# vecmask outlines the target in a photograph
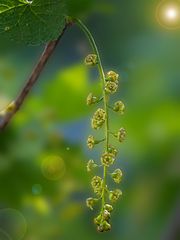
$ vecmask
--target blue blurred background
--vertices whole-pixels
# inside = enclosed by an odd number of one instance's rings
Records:
[[[100,50],[105,70],[115,70],[121,74],[120,87],[113,100],[122,100],[126,105],[126,111],[124,117],[111,113],[111,129],[116,130],[120,127],[125,127],[128,133],[127,140],[119,146],[112,138],[112,143],[121,148],[117,165],[123,170],[124,176],[121,185],[123,196],[116,206],[112,218],[113,226],[112,231],[104,234],[97,233],[93,223],[93,218],[96,214],[98,209],[92,212],[85,205],[85,199],[91,195],[90,181],[92,176],[86,172],[86,164],[90,157],[99,160],[101,145],[93,152],[88,151],[86,145],[86,137],[93,132],[90,127],[90,119],[95,109],[86,106],[86,96],[90,91],[101,95],[101,90],[97,73],[86,68],[83,64],[84,57],[91,52],[89,45],[82,32],[75,26],[69,28],[36,85],[20,111],[16,115],[10,125],[0,135],[0,240],[50,240],[91,239],[134,240],[180,240],[179,228],[180,216],[179,202],[180,198],[180,70],[180,18],[175,19],[172,26],[171,21],[172,13],[162,20],[161,13],[164,5],[174,1],[120,0],[88,1],[87,9],[82,9],[82,18],[94,35]],[[0,110],[15,98],[35,64],[44,46],[33,47],[15,46],[9,43],[2,42],[0,49]],[[180,2],[175,0],[178,11],[180,11]]]

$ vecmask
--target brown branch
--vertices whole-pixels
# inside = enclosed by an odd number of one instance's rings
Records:
[[[70,24],[66,24],[66,25],[58,39],[47,44],[37,64],[31,74],[25,85],[16,99],[13,103],[9,105],[9,111],[5,112],[5,114],[1,117],[0,122],[0,131],[4,129],[8,124],[10,122],[12,118],[20,108],[24,102],[29,93],[37,81],[42,72],[45,67],[47,62],[51,56],[60,40],[64,34],[64,33],[69,25],[71,25],[71,22]]]
[[[179,197],[177,200],[177,203],[174,209],[173,210],[172,215],[168,224],[169,226],[166,227],[166,231],[164,236],[161,238],[164,240],[174,240],[179,239],[180,233],[180,212],[179,201]]]

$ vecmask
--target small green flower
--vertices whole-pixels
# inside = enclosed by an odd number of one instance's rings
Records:
[[[87,172],[91,172],[92,170],[98,166],[99,165],[95,164],[94,160],[89,160],[87,164]]]
[[[111,216],[109,211],[105,210],[104,209],[103,214],[102,216],[104,220],[108,221],[109,220]]]
[[[115,112],[118,112],[123,115],[125,110],[125,106],[123,102],[122,101],[119,101],[115,102],[113,109]]]
[[[114,94],[117,90],[118,88],[118,84],[115,82],[111,81],[107,81],[105,85],[105,89],[106,93],[110,94]]]
[[[99,108],[94,114],[91,122],[92,128],[97,130],[97,129],[101,128],[105,121],[106,117],[106,113],[103,109]]]
[[[118,132],[113,134],[118,140],[119,142],[123,142],[125,140],[126,136],[126,130],[124,128],[120,128]]]
[[[103,120],[100,120],[92,119],[91,124],[92,128],[96,130],[100,129],[103,125],[105,121],[106,120],[101,119]]]
[[[104,207],[104,209],[111,213],[113,210],[113,209],[112,205],[108,204],[105,204]]]
[[[99,215],[95,218],[94,219],[94,223],[98,226],[99,226],[102,220],[102,215],[101,214]]]
[[[99,110],[98,108],[94,115],[94,117],[95,119],[100,121],[100,120],[104,119],[102,120],[105,120],[106,113],[105,113],[104,109],[99,108]]]
[[[98,58],[96,54],[89,54],[85,59],[85,64],[88,66],[93,66],[97,65],[98,61]]]
[[[111,230],[111,226],[107,221],[103,221],[97,228],[98,233],[99,232],[103,232]]]
[[[93,118],[92,118],[91,122],[91,126],[93,129],[97,130],[103,125],[99,123],[101,122],[99,122]]]
[[[120,169],[116,169],[111,175],[115,183],[120,183],[122,179],[122,171]]]
[[[99,191],[101,189],[103,180],[102,179],[102,178],[98,176],[94,176],[91,181],[92,188],[94,189],[94,192],[97,192],[97,189]]]
[[[115,158],[114,154],[107,152],[106,152],[102,155],[101,160],[101,161],[103,165],[108,167],[114,163],[115,159]]]
[[[126,136],[126,130],[124,128],[120,128],[118,132],[117,137],[119,141],[119,142],[123,142],[125,140]]]
[[[91,209],[92,211],[93,209],[94,204],[98,201],[98,200],[94,198],[89,197],[91,198],[86,199],[86,203],[87,207]]]
[[[108,152],[112,154],[116,157],[118,152],[116,148],[110,145],[109,144],[108,151]]]
[[[114,82],[118,81],[119,77],[119,73],[118,75],[117,73],[113,71],[110,71],[107,73],[106,80]]]
[[[96,103],[97,103],[98,100],[96,96],[95,97],[92,93],[89,93],[88,97],[87,95],[87,99],[86,102],[88,106],[92,105]]]
[[[93,148],[95,144],[95,140],[93,136],[91,135],[90,134],[87,140],[87,145],[89,149],[92,149]]]
[[[110,191],[109,196],[110,201],[115,202],[120,198],[121,195],[122,197],[122,191],[118,189],[117,189],[113,191]]]

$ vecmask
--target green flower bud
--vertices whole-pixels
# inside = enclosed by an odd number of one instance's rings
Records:
[[[91,122],[92,128],[97,130],[98,129],[104,124],[106,117],[106,113],[103,109],[99,108],[94,114]]]
[[[111,225],[106,221],[105,220],[103,226],[104,224],[104,231],[110,231],[111,229]]]
[[[111,226],[107,221],[103,221],[97,228],[98,233],[99,232],[103,232],[111,230]]]
[[[12,101],[6,108],[6,112],[9,113],[13,112],[15,110],[16,106],[15,101]]]
[[[94,189],[94,193],[99,197],[101,197],[102,196],[103,188],[102,186],[96,189]]]
[[[117,138],[119,142],[123,142],[125,140],[126,136],[126,130],[124,128],[120,128],[117,134],[116,135]]]
[[[109,144],[108,151],[108,152],[112,154],[116,157],[118,152],[116,148],[110,145]]]
[[[105,120],[106,113],[105,112],[103,109],[99,108],[99,110],[98,108],[94,115],[94,118],[99,121],[101,120]]]
[[[99,226],[102,220],[102,215],[98,215],[95,219],[94,217],[94,223]]]
[[[91,93],[89,93],[88,97],[87,95],[87,99],[86,102],[88,106],[89,104],[89,106],[94,104],[97,103],[98,100],[96,96],[95,96]]]
[[[107,221],[109,220],[111,216],[109,211],[105,210],[103,212],[103,219]]]
[[[122,179],[122,171],[120,169],[116,169],[111,175],[115,183],[120,183]]]
[[[87,146],[90,148],[88,149],[92,149],[93,148],[95,144],[95,140],[93,136],[91,135],[90,134],[87,140]]]
[[[115,112],[121,112],[119,113],[123,115],[125,110],[125,106],[123,102],[122,101],[119,101],[115,102],[113,109]]]
[[[113,210],[113,209],[112,205],[108,204],[105,204],[104,207],[104,209],[108,211],[108,212],[112,212]]]
[[[87,147],[88,145],[89,149],[92,149],[95,145],[100,143],[104,141],[106,139],[99,140],[95,140],[93,136],[91,135],[90,134],[87,140]]]
[[[98,166],[99,165],[95,164],[96,163],[92,160],[89,160],[87,164],[87,172],[91,172],[92,170]]]
[[[116,82],[108,81],[107,81],[105,85],[105,89],[106,93],[110,94],[114,94],[117,90],[118,88],[118,84]]]
[[[110,71],[108,72],[106,77],[107,81],[117,82],[119,78],[119,74],[117,74],[117,73],[113,71]]]
[[[87,207],[91,209],[92,211],[93,209],[94,204],[99,200],[92,198],[88,198],[87,200],[86,198],[86,203]]]
[[[96,130],[100,129],[103,125],[105,121],[103,120],[99,120],[99,121],[95,119],[92,119],[91,124],[92,128]]]
[[[91,123],[91,127],[96,130],[97,130],[102,126],[98,121],[93,118],[92,117]]]
[[[110,191],[109,196],[110,201],[115,202],[120,198],[121,195],[122,197],[122,191],[118,189],[117,189],[113,191]]]
[[[88,66],[93,66],[97,65],[98,61],[98,59],[97,55],[93,54],[89,54],[85,59],[85,64]]]
[[[108,167],[113,164],[115,160],[115,157],[112,153],[106,152],[102,155],[101,160],[101,161],[103,165]]]
[[[99,194],[102,190],[102,185],[103,181],[101,177],[97,176],[94,176],[91,181],[91,184],[93,189],[95,193]]]

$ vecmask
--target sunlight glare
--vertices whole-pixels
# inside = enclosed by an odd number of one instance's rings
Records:
[[[171,8],[167,9],[166,13],[166,17],[170,20],[175,20],[177,18],[178,14],[176,9],[174,8]]]
[[[167,29],[171,30],[180,28],[180,0],[164,0],[159,3],[159,4],[156,11],[156,16],[157,20],[161,26],[162,26]]]

